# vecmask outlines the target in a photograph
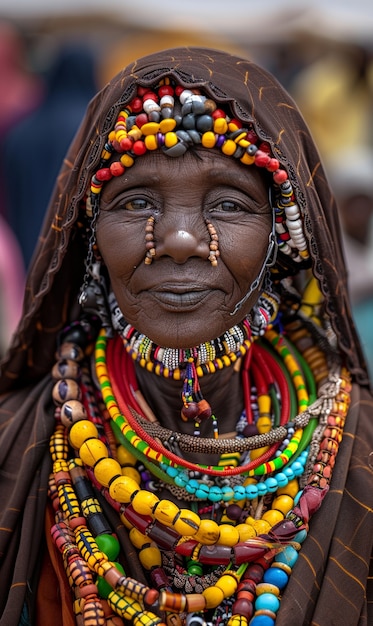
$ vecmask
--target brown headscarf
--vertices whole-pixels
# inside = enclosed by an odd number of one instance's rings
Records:
[[[113,79],[93,100],[63,164],[34,256],[27,283],[23,317],[2,368],[0,391],[4,394],[0,404],[1,436],[0,455],[1,503],[0,544],[2,592],[0,596],[1,626],[17,626],[24,599],[36,597],[35,573],[38,568],[49,468],[48,441],[54,427],[50,371],[54,361],[57,334],[67,323],[79,317],[77,297],[83,279],[86,250],[77,224],[81,203],[89,187],[91,176],[98,166],[103,146],[121,108],[133,97],[136,85],[151,86],[167,75],[186,87],[200,87],[217,102],[227,103],[242,122],[252,122],[257,134],[271,145],[273,154],[287,171],[303,215],[314,275],[318,278],[340,351],[354,379],[353,399],[331,489],[321,510],[312,521],[311,530],[284,595],[276,625],[332,624],[367,625],[365,586],[373,537],[372,510],[373,506],[372,471],[367,460],[373,444],[372,400],[368,390],[369,383],[360,346],[351,317],[336,206],[310,133],[292,99],[269,73],[249,61],[218,51],[199,48],[179,48],[154,54],[132,63]]]

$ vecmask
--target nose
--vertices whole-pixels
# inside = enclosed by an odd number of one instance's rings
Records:
[[[209,233],[205,224],[199,228],[200,232],[198,234],[191,229],[181,228],[168,229],[161,237],[160,229],[155,228],[156,258],[164,256],[169,256],[178,264],[182,264],[192,257],[198,257],[204,259],[208,259],[210,253],[209,242]]]

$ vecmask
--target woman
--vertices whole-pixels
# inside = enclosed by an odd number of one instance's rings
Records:
[[[2,390],[2,582],[10,594],[2,594],[3,625],[19,624],[20,614],[31,623],[96,624],[214,624],[235,625],[366,624],[368,619],[365,589],[372,541],[370,452],[373,438],[368,377],[350,314],[336,208],[310,135],[292,100],[271,76],[248,61],[218,51],[188,48],[160,52],[130,64],[94,99],[61,171],[27,285],[25,314],[3,367]]]

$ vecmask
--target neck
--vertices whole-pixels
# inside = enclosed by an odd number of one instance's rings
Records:
[[[204,399],[208,401],[218,421],[219,434],[227,434],[235,431],[237,421],[243,409],[243,397],[240,376],[237,366],[231,366],[204,376],[199,380]],[[137,380],[141,391],[145,399],[156,416],[161,425],[173,430],[193,435],[194,427],[193,422],[185,422],[181,417],[182,399],[181,401],[182,381],[171,380],[156,375],[135,364]],[[211,418],[201,423],[201,436],[212,437],[212,429]]]

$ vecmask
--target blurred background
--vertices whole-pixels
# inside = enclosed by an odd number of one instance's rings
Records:
[[[0,0],[0,356],[4,352],[20,316],[24,281],[55,179],[64,155],[78,127],[90,98],[126,63],[158,49],[180,45],[203,45],[226,50],[248,57],[271,71],[294,97],[313,133],[339,204],[344,236],[346,259],[350,273],[350,288],[356,322],[373,375],[373,3],[369,0],[231,0],[226,4],[216,0],[190,0],[186,2],[143,0],[132,2],[121,0]]]

